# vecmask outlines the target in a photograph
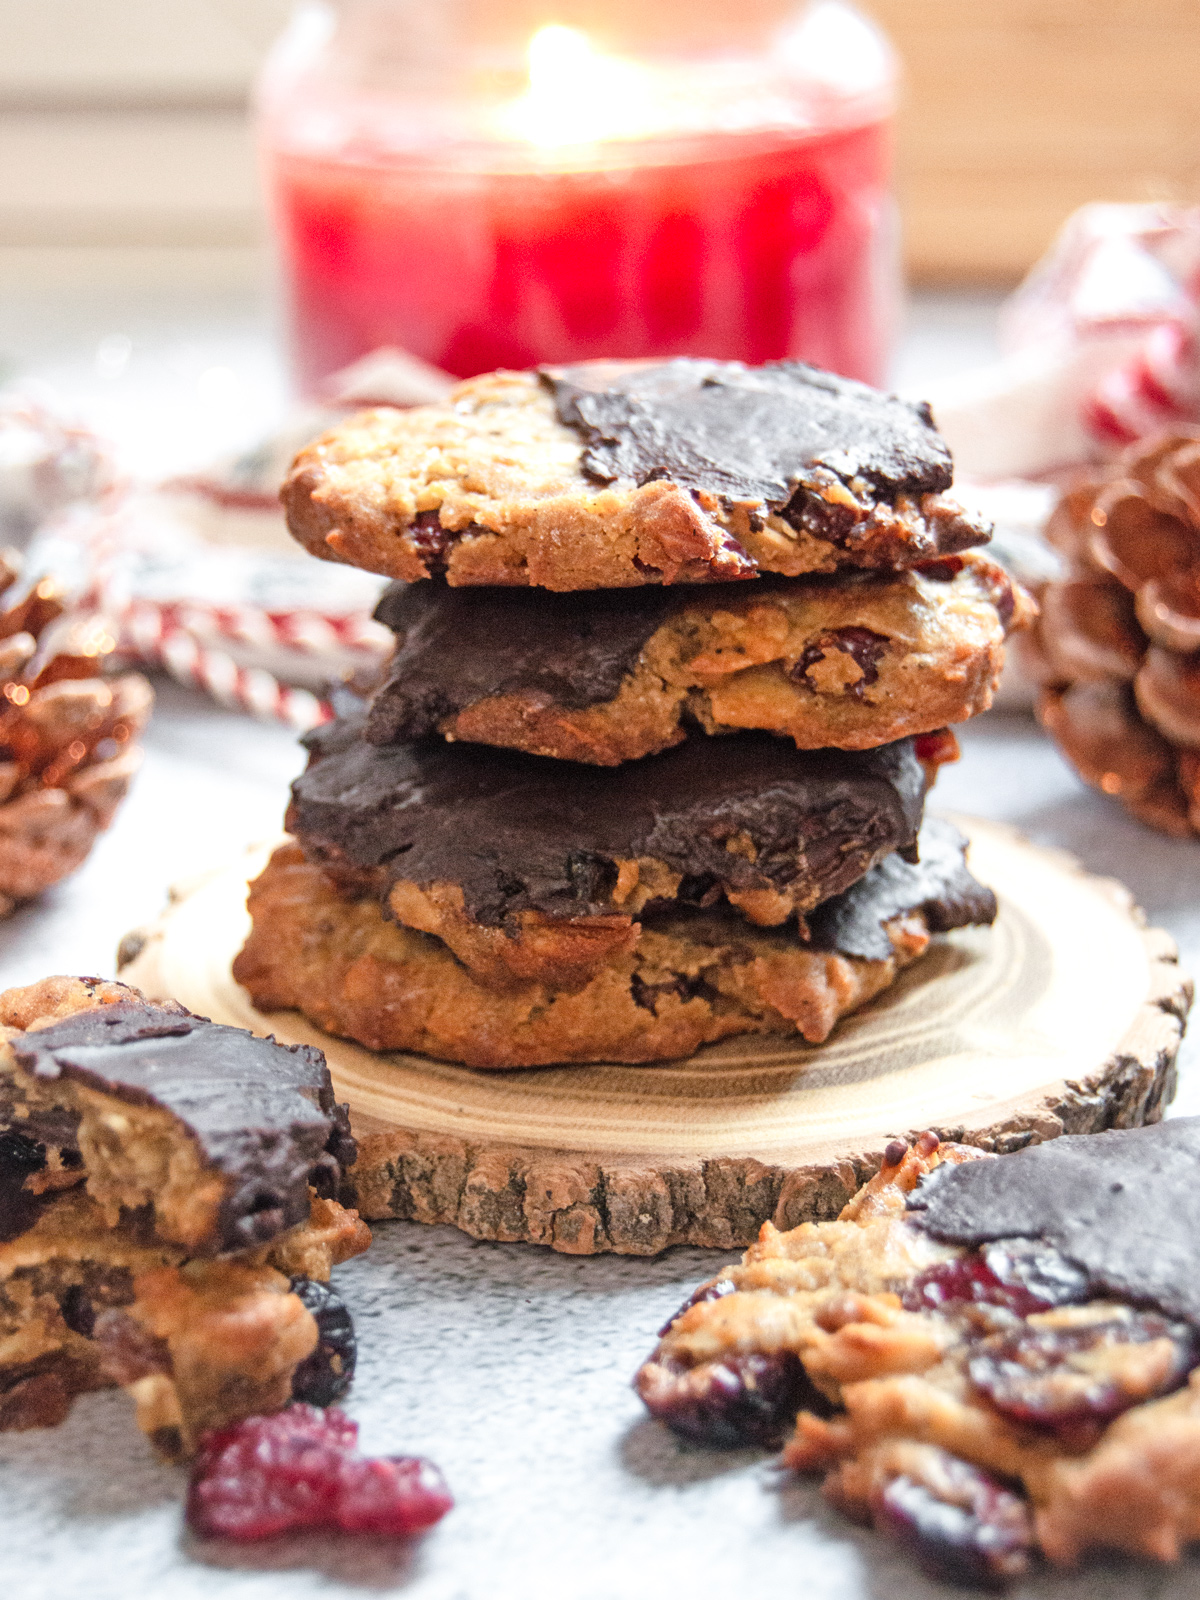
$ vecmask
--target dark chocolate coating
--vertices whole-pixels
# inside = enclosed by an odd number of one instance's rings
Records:
[[[909,739],[866,752],[802,751],[770,735],[749,733],[688,742],[675,749],[615,768],[592,767],[489,747],[436,741],[380,748],[365,742],[361,710],[308,734],[311,766],[293,785],[288,825],[312,860],[363,870],[379,869],[381,897],[396,880],[461,884],[467,909],[478,921],[498,925],[511,913],[530,910],[572,918],[618,910],[611,899],[619,861],[652,856],[685,876],[677,900],[698,904],[715,886],[740,891],[797,885],[807,907],[846,889],[887,854],[912,845],[920,823],[926,778]],[[755,861],[725,847],[742,832],[755,844]]]
[[[123,1102],[161,1108],[171,1114],[195,1141],[209,1166],[229,1179],[210,1249],[215,1252],[239,1250],[268,1240],[309,1217],[309,1184],[326,1194],[335,1192],[355,1153],[344,1107],[336,1105],[324,1055],[309,1045],[286,1046],[176,1010],[130,1001],[80,1012],[42,1030],[21,1034],[10,1043],[18,1065],[43,1083],[69,1078]],[[36,1112],[21,1128],[31,1139],[43,1138]]]
[[[0,1245],[13,1240],[32,1227],[55,1196],[53,1192],[37,1195],[24,1188],[27,1178],[46,1166],[45,1152],[38,1143],[20,1132],[0,1132]]]
[[[421,737],[435,730],[439,720],[492,695],[522,692],[545,695],[547,701],[576,710],[613,699],[650,637],[670,616],[696,599],[694,595],[673,587],[558,593],[536,590],[450,587],[434,581],[389,586],[374,616],[399,636],[385,681],[372,696],[366,738],[379,745]]]
[[[926,818],[919,835],[919,862],[910,864],[895,853],[876,865],[859,882],[807,915],[812,946],[866,959],[886,959],[894,952],[883,926],[896,917],[921,912],[930,931],[936,933],[967,925],[992,924],[998,907],[994,893],[974,880],[965,863],[967,840],[952,824],[941,818]]]
[[[697,604],[697,594],[674,586],[558,593],[538,590],[452,587],[434,579],[411,584],[394,583],[386,590],[373,615],[397,635],[397,646],[384,679],[371,698],[365,737],[374,744],[421,738],[436,730],[440,720],[493,695],[524,693],[574,711],[613,700],[653,634],[681,611]],[[829,581],[843,591],[849,583],[871,586],[877,575],[841,573],[832,579],[760,577],[755,586],[756,598],[800,587],[810,591]]]
[[[739,501],[760,502],[782,512],[797,491],[837,481],[863,480],[877,497],[894,503],[900,495],[916,497],[950,488],[952,460],[925,404],[912,403],[797,361],[781,361],[754,368],[738,363],[681,358],[664,364],[620,368],[604,365],[544,369],[542,376],[554,393],[559,419],[583,435],[583,467],[593,477],[607,483],[623,477],[640,485],[660,478]]]
[[[1174,1119],[1143,1128],[1061,1137],[999,1159],[936,1167],[908,1199],[910,1218],[940,1240],[965,1246],[1018,1238],[1045,1242],[1085,1274],[1090,1296],[1113,1295],[1200,1323],[1200,1117]]]

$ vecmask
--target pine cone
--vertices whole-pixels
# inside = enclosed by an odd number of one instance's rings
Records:
[[[20,584],[20,556],[0,551],[0,917],[74,871],[85,861],[97,834],[110,824],[142,759],[136,739],[149,718],[154,694],[146,679],[134,673],[103,680],[99,674],[116,641],[99,617],[71,616],[56,582],[46,578],[31,587]]]
[[[1046,586],[1026,659],[1043,686],[1038,708],[1040,718],[1084,780],[1119,798],[1136,817],[1177,836],[1200,832],[1200,429],[1132,446],[1097,479],[1063,496],[1050,521],[1046,535],[1067,559],[1069,572]]]

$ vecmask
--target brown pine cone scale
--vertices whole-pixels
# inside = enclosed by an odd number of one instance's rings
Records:
[[[1026,661],[1043,686],[1038,716],[1085,781],[1115,797],[1147,824],[1176,835],[1200,834],[1200,429],[1133,446],[1101,476],[1064,495],[1049,522],[1047,536],[1066,558],[1068,571],[1041,594],[1041,614],[1026,650]]]
[[[106,678],[100,675],[116,641],[99,617],[69,616],[63,595],[51,578],[23,588],[18,555],[0,552],[0,917],[76,870],[87,857],[98,834],[109,826],[142,760],[137,740],[153,707],[153,690],[144,678],[132,673]]]

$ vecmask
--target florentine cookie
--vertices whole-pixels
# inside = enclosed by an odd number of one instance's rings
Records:
[[[365,742],[361,709],[307,736],[312,764],[294,784],[287,825],[309,856],[353,894],[372,894],[404,925],[441,938],[480,979],[493,983],[540,981],[556,989],[580,987],[614,955],[636,944],[638,918],[646,906],[711,906],[723,898],[760,926],[778,926],[847,888],[887,854],[913,845],[920,822],[927,777],[911,740],[864,752],[802,752],[765,733],[690,741],[673,750],[616,768],[579,766],[514,752],[437,741],[382,748]]]
[[[450,585],[529,585],[565,590],[731,580],[771,571],[792,576],[849,567],[895,568],[985,542],[990,532],[945,495],[953,477],[949,453],[927,409],[793,361],[756,367],[681,358],[663,365],[596,363],[550,372],[499,372],[468,380],[437,406],[364,412],[330,431],[298,454],[282,491],[290,529],[310,553],[409,581],[444,572]]]
[[[384,681],[371,698],[366,738],[386,745],[440,731],[443,736],[605,766],[643,757],[682,741],[691,726],[713,733],[756,728],[787,736],[802,748],[867,749],[965,719],[988,708],[1003,665],[1005,632],[1025,626],[1033,605],[996,564],[972,553],[894,574],[845,574],[822,580],[767,579],[736,591],[687,588],[565,594],[449,588],[440,582],[393,586],[375,614],[399,639]]]
[[[1139,1129],[1063,1138],[999,1159],[924,1134],[911,1149],[901,1139],[888,1147],[882,1168],[833,1223],[805,1224],[782,1235],[768,1223],[741,1262],[702,1286],[668,1325],[636,1384],[649,1409],[685,1435],[716,1444],[777,1443],[791,1431],[783,1460],[798,1471],[823,1471],[827,1495],[849,1514],[900,1540],[928,1570],[957,1581],[997,1586],[1025,1571],[1035,1550],[1062,1566],[1099,1547],[1172,1561],[1200,1532],[1200,1302],[1195,1265],[1200,1223],[1195,1175],[1200,1154],[1200,1118]]]
[[[189,1454],[203,1430],[303,1399],[323,1403],[342,1394],[353,1368],[353,1337],[344,1306],[323,1284],[333,1265],[366,1249],[371,1236],[356,1214],[309,1186],[337,1187],[354,1151],[319,1051],[291,1049],[192,1017],[180,1007],[151,1005],[124,984],[56,977],[0,996],[0,1375],[0,1430],[56,1425],[80,1392],[120,1383],[135,1401],[139,1425],[168,1457]]]
[[[348,897],[293,844],[281,847],[250,890],[251,933],[233,972],[261,1010],[296,1008],[329,1032],[349,1037],[374,1049],[409,1049],[475,1067],[500,1068],[592,1061],[648,1062],[682,1056],[718,1039],[751,1032],[799,1033],[812,1043],[826,1039],[839,1017],[865,1004],[926,950],[933,933],[994,918],[996,900],[971,877],[963,862],[964,841],[948,824],[928,821],[921,835],[921,863],[915,867],[891,855],[851,888],[810,915],[807,943],[792,929],[755,929],[730,912],[672,912],[634,924],[630,948],[617,947],[583,984],[564,989],[531,980],[498,986],[468,969],[443,942],[384,919],[376,899]]]

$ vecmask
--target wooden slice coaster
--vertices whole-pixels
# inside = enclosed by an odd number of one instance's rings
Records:
[[[972,838],[971,868],[998,893],[1001,911],[994,928],[961,930],[942,938],[885,993],[817,1047],[775,1036],[727,1040],[685,1060],[652,1067],[607,1065],[482,1072],[405,1053],[378,1054],[324,1033],[295,1012],[260,1014],[231,976],[230,964],[246,934],[245,890],[269,851],[178,892],[160,922],[124,941],[122,977],[157,998],[172,998],[214,1020],[322,1047],[361,1144],[355,1176],[363,1215],[453,1224],[478,1238],[539,1243],[567,1252],[652,1254],[679,1242],[729,1249],[749,1242],[767,1217],[781,1227],[833,1216],[880,1163],[887,1140],[928,1129],[1003,1153],[1040,1139],[1156,1120],[1173,1092],[1175,1059],[1192,994],[1168,935],[1145,928],[1127,890],[995,824],[956,819]]]

